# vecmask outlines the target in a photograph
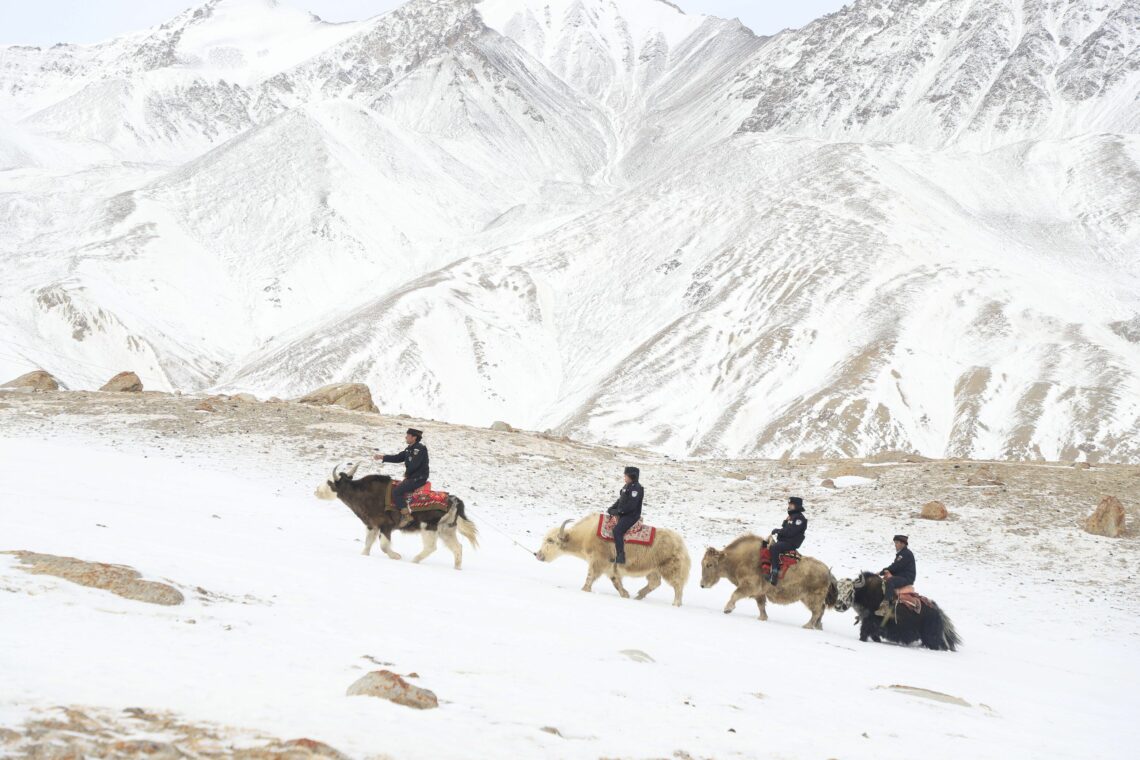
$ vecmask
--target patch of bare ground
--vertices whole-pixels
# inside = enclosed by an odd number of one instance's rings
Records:
[[[38,710],[20,726],[0,729],[0,756],[30,760],[82,760],[86,758],[99,758],[103,760],[133,760],[140,757],[155,760],[170,760],[190,758],[235,758],[239,760],[348,760],[348,756],[327,744],[310,738],[280,739],[250,731],[208,724],[185,722],[173,714],[130,708],[117,712],[94,708],[70,706]]]

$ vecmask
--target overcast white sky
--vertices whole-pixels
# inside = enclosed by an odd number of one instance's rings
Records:
[[[0,0],[0,42],[41,45],[59,42],[95,42],[129,31],[144,29],[165,22],[186,8],[201,4],[193,0]],[[673,0],[686,11],[739,19],[759,34],[770,34],[788,27],[798,27],[824,14],[838,9],[851,0]],[[364,19],[403,4],[404,0],[280,0],[284,4],[309,10],[330,22]]]

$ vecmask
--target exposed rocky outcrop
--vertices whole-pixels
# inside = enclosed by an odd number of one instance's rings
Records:
[[[321,406],[332,405],[355,411],[363,411],[375,413],[379,411],[373,402],[370,390],[367,385],[360,383],[343,383],[323,386],[298,399],[299,403]]]
[[[144,386],[136,373],[129,371],[125,371],[119,373],[113,377],[98,390],[108,392],[141,392]]]
[[[72,706],[39,710],[21,725],[11,729],[0,729],[0,756],[43,760],[78,760],[82,758],[106,758],[110,760],[184,760],[188,758],[229,758],[239,760],[348,760],[348,756],[325,743],[309,738],[284,740],[263,736],[253,732],[207,724],[192,724],[170,714],[153,712],[137,707],[129,707],[119,712]]]
[[[54,576],[84,586],[105,590],[127,599],[161,605],[176,605],[184,603],[184,595],[177,589],[164,583],[142,580],[139,571],[126,566],[87,561],[74,558],[26,551],[4,552],[16,556],[20,561],[19,567],[28,573]]]
[[[1086,520],[1084,526],[1085,531],[1091,534],[1108,537],[1119,537],[1124,533],[1126,518],[1125,511],[1122,504],[1116,497],[1106,496],[1100,502],[1096,508]]]
[[[387,670],[369,672],[348,687],[347,696],[369,696],[383,698],[398,704],[418,709],[429,709],[438,707],[439,703],[435,694],[429,690],[410,684],[403,678],[397,674]]]
[[[55,377],[43,369],[38,369],[20,376],[0,386],[0,388],[29,388],[40,391],[55,391],[61,389],[61,385]]]

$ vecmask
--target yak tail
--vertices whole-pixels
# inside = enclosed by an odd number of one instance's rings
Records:
[[[962,642],[949,616],[939,608],[940,617],[941,615],[942,633],[943,639],[947,649],[950,651],[956,651],[957,647],[961,646]]]
[[[838,600],[838,590],[837,581],[833,574],[829,570],[829,583],[825,602],[826,606],[834,608]]]
[[[457,527],[458,533],[465,538],[466,538],[473,548],[478,548],[478,528],[466,517],[464,502],[457,497],[453,497],[453,502],[452,507],[448,514],[444,519],[451,519],[450,527]]]

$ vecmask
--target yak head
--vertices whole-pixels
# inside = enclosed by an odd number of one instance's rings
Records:
[[[722,568],[725,557],[725,552],[716,549],[708,546],[701,563],[702,572],[700,586],[703,588],[710,588],[716,584],[722,576]]]
[[[343,465],[337,465],[332,472],[332,475],[316,489],[315,495],[321,499],[328,500],[335,499],[339,489],[348,483],[352,482],[354,475],[360,464],[358,463],[354,464],[350,462],[344,465],[349,469],[341,473],[340,468]]]
[[[839,588],[839,600],[836,605],[836,609],[843,611],[839,606],[845,599],[849,600],[844,608],[855,606],[873,610],[877,608],[884,598],[883,580],[876,574],[868,571],[863,571],[859,576],[849,581],[840,581],[836,584]]]
[[[551,530],[546,534],[538,551],[535,552],[535,558],[546,563],[552,561],[565,553],[570,539],[566,526],[574,520],[568,519],[557,528]]]
[[[837,597],[833,607],[837,612],[843,612],[851,608],[854,604],[855,582],[862,582],[862,578],[858,578],[853,580],[843,579],[836,580],[837,593]]]

